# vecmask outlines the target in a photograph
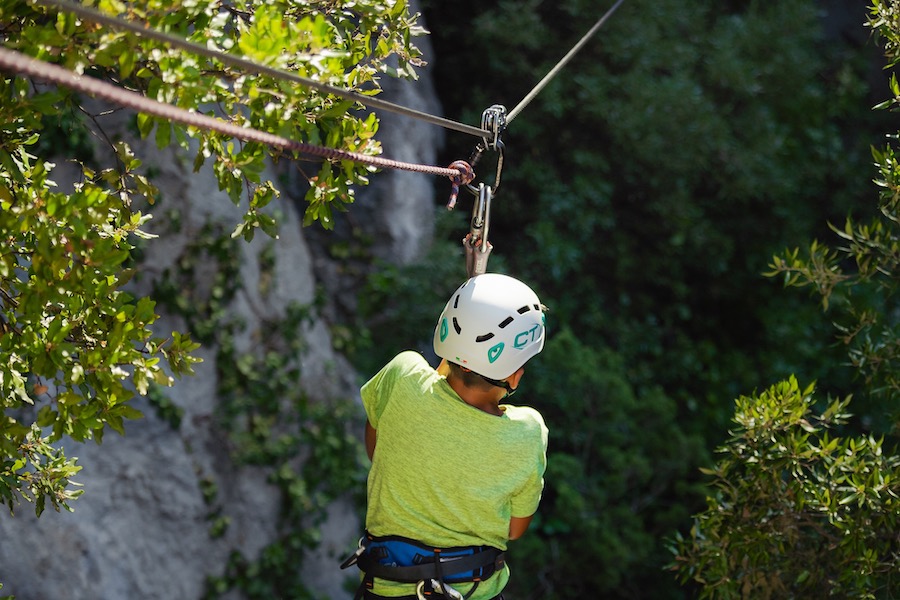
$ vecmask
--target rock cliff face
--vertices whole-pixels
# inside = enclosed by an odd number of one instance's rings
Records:
[[[233,549],[252,559],[278,534],[281,496],[269,482],[267,469],[235,465],[221,430],[215,426],[220,404],[216,346],[204,345],[196,373],[164,391],[173,404],[184,411],[178,428],[172,426],[144,399],[136,404],[146,418],[128,423],[124,438],[109,431],[102,444],[68,445],[66,454],[77,457],[84,469],[77,479],[87,492],[73,504],[75,513],[47,511],[37,520],[30,505],[21,505],[15,516],[0,515],[0,594],[11,594],[22,600],[61,599],[197,599],[203,596],[207,576],[221,575]],[[339,278],[341,267],[317,246],[311,250],[308,229],[301,228],[298,202],[304,190],[282,189],[280,235],[276,243],[258,234],[251,244],[239,243],[241,292],[228,302],[227,310],[244,324],[233,340],[240,351],[251,353],[292,304],[314,305],[317,287],[338,294],[352,294],[352,282]],[[240,212],[217,187],[209,168],[193,174],[190,158],[131,139],[132,145],[146,158],[162,196],[159,210],[176,211],[180,226],[170,228],[171,220],[160,213],[146,228],[163,236],[146,245],[143,274],[133,283],[136,294],[149,294],[158,275],[184,258],[201,229],[212,222],[230,231],[239,220]],[[374,254],[402,262],[409,261],[431,241],[434,177],[389,170],[373,177],[370,188],[361,190],[349,217],[376,241]],[[356,401],[350,430],[362,433],[363,413],[358,401],[359,377],[333,348],[326,316],[335,297],[327,297],[324,306],[303,324],[299,385],[312,402],[326,403],[340,397]],[[303,583],[321,598],[348,598],[343,584],[357,573],[338,571],[338,557],[353,547],[361,529],[359,510],[348,498],[329,505],[319,548],[302,562]],[[443,134],[433,126],[395,115],[383,115],[379,137],[389,158],[433,164]],[[426,75],[415,83],[390,81],[386,99],[434,114],[440,110]],[[229,525],[219,537],[210,535],[210,497],[202,482],[215,481],[217,514],[228,518]],[[186,328],[183,318],[166,312],[154,328],[161,335]],[[104,129],[126,132],[124,114],[105,117]],[[198,288],[213,285],[200,260],[195,283]],[[62,159],[54,178],[64,188],[66,168]],[[328,238],[317,232],[317,244]]]

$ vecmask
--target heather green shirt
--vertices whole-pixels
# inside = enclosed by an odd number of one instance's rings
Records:
[[[463,402],[444,379],[417,352],[407,351],[398,355],[362,387],[361,394],[368,419],[377,432],[377,443],[368,479],[366,528],[374,536],[400,535],[439,547],[487,545],[503,549],[507,547],[510,517],[528,517],[537,510],[543,488],[548,432],[540,414],[533,408],[503,405],[503,416],[490,415]],[[499,595],[509,578],[508,566],[480,585],[470,600],[482,600]],[[386,596],[413,594],[414,586],[376,579],[374,592]],[[453,586],[464,594],[472,584],[460,583]]]

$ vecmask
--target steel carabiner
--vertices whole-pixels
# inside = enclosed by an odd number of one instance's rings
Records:
[[[470,231],[463,241],[466,257],[466,267],[468,276],[471,277],[485,273],[489,256],[493,247],[488,240],[490,221],[490,211],[493,192],[490,186],[480,183],[478,190],[478,198],[474,204],[470,226]]]
[[[431,588],[431,592],[436,592],[449,600],[465,600],[466,596],[448,584],[439,581],[434,579],[430,579]],[[426,594],[430,595],[426,590],[426,581],[420,580],[416,587],[416,597],[420,600],[428,600]]]

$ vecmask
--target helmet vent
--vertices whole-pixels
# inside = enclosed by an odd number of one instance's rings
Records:
[[[453,317],[452,321],[455,330],[458,335],[461,334],[461,327],[458,322],[456,317]]]
[[[457,294],[454,300],[453,308],[455,309],[458,308],[459,298],[460,300],[460,296],[461,295]]]
[[[489,340],[493,338],[495,334],[491,333],[486,334],[482,335],[476,337],[475,341],[478,343],[484,342]]]
[[[498,326],[498,327],[502,329],[514,321],[513,317],[508,317],[502,321]]]
[[[531,307],[527,305],[523,306],[524,307],[519,308],[517,312],[520,314],[528,313],[531,309]]]

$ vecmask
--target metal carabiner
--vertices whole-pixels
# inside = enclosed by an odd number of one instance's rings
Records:
[[[492,247],[488,240],[490,221],[490,212],[492,196],[492,188],[480,182],[478,190],[478,197],[473,207],[470,231],[463,241],[466,257],[466,269],[469,277],[486,273],[487,263]]]
[[[493,194],[496,195],[500,185],[501,176],[504,160],[504,144],[500,141],[495,148],[498,154],[496,170],[494,182],[492,188]],[[468,163],[473,168],[476,166],[486,148],[485,142],[479,142],[473,151]],[[469,183],[467,187],[474,195],[478,196],[478,190],[473,184]]]
[[[357,563],[360,556],[365,552],[366,548],[365,539],[366,541],[366,536],[361,536],[358,542],[358,547],[355,552],[348,557],[340,566],[341,569],[345,569]]]
[[[442,594],[443,597],[449,600],[465,600],[466,597],[460,592],[448,584],[439,582],[438,580],[432,579],[430,580],[432,590]],[[428,600],[425,595],[425,581],[423,580],[418,582],[416,589],[416,597],[420,600]]]

